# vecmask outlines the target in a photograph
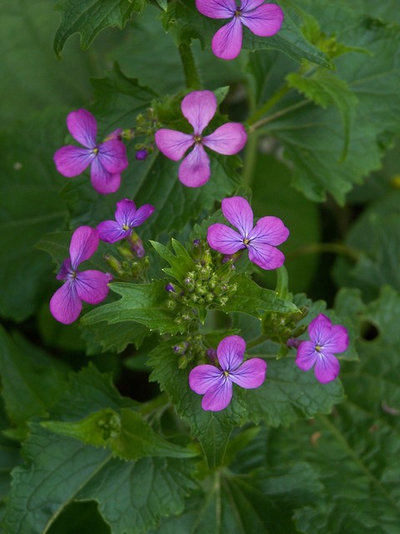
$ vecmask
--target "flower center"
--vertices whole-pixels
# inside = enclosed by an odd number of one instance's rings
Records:
[[[229,376],[229,371],[225,370],[226,371],[223,371],[224,376],[227,377]]]
[[[96,156],[98,154],[99,150],[100,149],[96,147],[95,148],[94,147],[92,151]]]
[[[244,244],[247,245],[250,243],[250,239],[246,238],[244,238],[243,241]]]
[[[315,349],[317,352],[321,352],[322,351],[322,347],[320,345],[316,345],[315,348]]]
[[[201,144],[202,140],[202,139],[201,135],[194,135],[194,137],[193,138],[195,143],[197,144]]]
[[[242,12],[239,10],[235,10],[234,16],[238,18],[239,17],[241,16]]]
[[[123,230],[126,231],[130,230],[130,227],[126,224],[125,223],[122,227]]]

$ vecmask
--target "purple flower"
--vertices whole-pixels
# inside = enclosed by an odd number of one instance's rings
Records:
[[[194,149],[186,156],[180,165],[178,174],[180,182],[189,187],[198,187],[203,185],[210,179],[210,162],[204,146],[223,155],[233,155],[240,151],[246,143],[247,135],[244,126],[239,123],[226,123],[215,130],[212,134],[203,137],[202,132],[216,113],[217,101],[213,92],[207,91],[195,91],[190,93],[182,100],[181,107],[184,116],[194,128],[194,133],[190,134],[168,129],[161,129],[156,132],[155,139],[158,148],[167,158],[177,161],[181,159],[189,148],[194,145]]]
[[[114,193],[119,189],[121,180],[120,173],[127,167],[128,163],[126,156],[126,147],[118,138],[120,130],[113,132],[106,141],[100,144],[96,144],[97,124],[95,119],[91,113],[84,109],[80,109],[67,114],[67,126],[70,133],[83,147],[68,145],[61,148],[54,153],[54,159],[58,172],[67,177],[74,177],[80,175],[90,164],[91,170],[91,181],[95,190],[102,194]]]
[[[340,369],[340,363],[333,353],[340,353],[345,351],[348,347],[349,342],[347,329],[340,325],[333,325],[330,319],[323,314],[319,314],[308,326],[308,331],[311,341],[302,341],[297,351],[296,363],[298,367],[304,371],[308,371],[315,365],[314,372],[316,377],[319,382],[324,383],[330,382],[336,378]]]
[[[135,204],[131,199],[124,199],[117,202],[117,208],[115,212],[115,221],[109,220],[101,222],[97,227],[98,233],[101,240],[109,243],[113,243],[123,239],[131,235],[134,227],[137,227],[144,223],[146,219],[148,219],[154,211],[155,208],[149,204],[144,205],[137,210]]]
[[[80,264],[91,257],[98,248],[99,238],[97,230],[87,226],[81,226],[75,230],[72,236],[69,249],[70,253],[70,257],[64,261],[57,276],[57,280],[64,280],[64,284],[55,292],[50,301],[50,310],[55,319],[64,324],[69,324],[75,321],[78,317],[82,308],[82,301],[92,304],[97,304],[105,299],[109,291],[108,284],[113,277],[108,273],[104,273],[97,270],[78,271],[77,269]]]
[[[281,8],[277,4],[264,3],[264,0],[242,0],[239,8],[234,0],[196,0],[196,7],[202,14],[210,18],[219,19],[232,19],[229,23],[221,27],[215,34],[212,40],[212,50],[215,55],[221,59],[230,60],[235,58],[239,55],[242,45],[242,24],[248,27],[252,33],[258,36],[265,37],[273,36],[280,30],[284,18],[284,14]]]
[[[146,159],[148,155],[148,151],[145,149],[140,149],[142,150],[138,150],[135,155],[136,160],[144,160]]]
[[[221,368],[211,365],[206,364],[195,367],[189,374],[189,384],[191,389],[197,393],[204,396],[202,400],[202,409],[212,411],[220,411],[227,407],[231,400],[232,396],[232,384],[235,383],[243,388],[250,389],[258,388],[265,381],[267,365],[265,361],[259,358],[253,358],[243,362],[243,358],[246,347],[246,343],[242,337],[234,335],[225,338],[220,342],[217,348],[217,357]]]
[[[207,239],[210,247],[226,255],[231,255],[242,249],[247,248],[249,253],[249,259],[264,270],[271,270],[282,266],[285,258],[282,252],[275,247],[288,239],[289,231],[278,217],[271,216],[261,217],[253,228],[253,212],[246,199],[236,196],[222,200],[222,211],[226,219],[237,228],[238,232],[223,224],[218,223],[211,225],[208,229]]]

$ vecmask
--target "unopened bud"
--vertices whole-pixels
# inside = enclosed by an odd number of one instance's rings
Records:
[[[141,161],[146,159],[148,155],[148,151],[146,149],[142,149],[137,151],[136,150],[135,159]]]

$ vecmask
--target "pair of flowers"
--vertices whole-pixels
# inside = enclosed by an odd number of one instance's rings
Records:
[[[216,353],[219,366],[207,364],[199,365],[193,368],[189,375],[189,386],[197,394],[204,395],[202,401],[202,409],[210,411],[220,411],[228,406],[232,398],[234,384],[246,389],[254,389],[260,387],[265,381],[267,369],[267,365],[265,361],[259,358],[253,358],[243,361],[246,347],[245,341],[242,337],[234,335],[225,338],[219,343]],[[340,369],[340,364],[334,353],[344,352],[348,346],[348,332],[342,325],[333,325],[330,319],[323,314],[319,314],[310,324],[308,328],[310,340],[302,341],[297,350],[296,364],[302,371],[307,371],[314,367],[315,376],[320,383],[328,383],[336,378]]]

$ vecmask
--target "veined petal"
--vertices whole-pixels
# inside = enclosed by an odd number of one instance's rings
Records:
[[[348,347],[349,343],[349,339],[347,330],[344,326],[340,325],[332,325],[329,340],[325,341],[323,345],[323,352],[334,353],[340,353],[345,351]]]
[[[121,227],[125,225],[130,227],[130,221],[135,217],[136,213],[136,206],[133,200],[129,199],[123,199],[117,202],[117,208],[115,212],[115,219]]]
[[[55,292],[50,301],[50,312],[56,320],[64,324],[70,324],[78,318],[82,308],[82,304],[76,292],[74,281],[67,281]]]
[[[213,53],[219,58],[226,60],[231,60],[237,57],[241,51],[242,43],[242,26],[239,17],[234,17],[229,23],[221,27],[215,34],[212,40],[212,45],[211,45]]]
[[[97,126],[96,120],[90,112],[84,109],[79,109],[79,110],[70,112],[67,117],[67,126],[70,133],[79,143],[88,148],[93,148],[96,146]]]
[[[209,411],[220,411],[228,406],[232,398],[232,383],[227,377],[222,377],[218,384],[209,389],[205,394],[202,400],[202,409]]]
[[[72,236],[69,249],[72,269],[76,270],[80,263],[90,258],[97,250],[99,243],[99,237],[97,229],[86,226],[79,226],[74,232]]]
[[[284,254],[280,250],[273,246],[255,240],[248,244],[247,246],[249,253],[249,259],[254,263],[260,267],[265,270],[271,270],[276,269],[282,266],[284,262],[285,258]]]
[[[266,377],[267,365],[265,361],[259,358],[251,358],[243,363],[239,368],[229,374],[231,381],[244,388],[249,389],[257,388],[262,385]]]
[[[327,383],[333,380],[338,376],[340,369],[340,365],[339,361],[336,357],[331,354],[327,353],[320,353],[317,359],[314,370],[315,375],[317,379],[320,383]]]
[[[108,220],[102,222],[97,225],[97,229],[101,240],[108,243],[114,243],[129,236],[132,229],[124,230],[117,221]]]
[[[69,274],[73,271],[70,258],[66,258],[63,262],[56,276],[57,281],[58,280],[65,280]]]
[[[281,8],[275,4],[263,4],[250,11],[247,8],[240,18],[241,22],[250,29],[251,32],[258,36],[267,37],[275,35],[281,28],[284,18],[284,14]]]
[[[181,159],[189,148],[194,144],[194,140],[193,135],[183,133],[179,131],[167,129],[160,129],[155,134],[155,141],[158,148],[165,156],[174,161],[177,161]]]
[[[131,227],[137,227],[141,225],[151,216],[155,209],[155,207],[149,204],[146,204],[142,206],[136,211],[136,215],[131,219],[130,224]]]
[[[218,384],[223,375],[222,371],[216,367],[212,365],[204,364],[206,365],[199,365],[192,369],[189,375],[189,386],[195,393],[202,394],[206,393],[206,391]]]
[[[306,371],[312,368],[316,361],[318,356],[318,354],[313,343],[309,341],[304,341],[300,343],[300,344],[297,350],[297,354],[295,363],[301,370]]]
[[[91,168],[91,182],[94,188],[98,193],[103,194],[108,194],[116,192],[119,188],[121,183],[121,178],[120,174],[113,174],[109,173],[101,163],[99,158],[95,158],[92,163]]]
[[[199,187],[205,184],[210,179],[210,163],[209,158],[201,144],[196,144],[193,150],[187,155],[179,166],[178,177],[181,182],[188,187]]]
[[[206,90],[202,91],[194,91],[185,96],[181,103],[181,109],[183,114],[190,124],[193,126],[195,135],[201,135],[202,131],[208,124],[215,114],[217,107],[217,100],[213,92]]]
[[[286,241],[289,235],[289,231],[282,221],[282,220],[277,217],[271,216],[267,216],[259,219],[253,230],[250,233],[248,237],[251,241],[252,244],[263,243],[275,246],[279,245]]]
[[[76,291],[80,299],[91,304],[97,304],[104,300],[108,294],[109,290],[108,283],[112,280],[112,276],[110,274],[101,272],[97,270],[88,270],[83,272],[79,272],[75,280]]]
[[[69,177],[73,177],[77,176],[83,172],[95,158],[95,154],[90,149],[77,147],[72,145],[67,145],[57,150],[54,155],[54,161],[58,172],[64,176]]]
[[[254,9],[264,3],[264,0],[242,0],[240,7],[240,11],[242,12],[246,12]]]
[[[235,253],[239,250],[245,248],[242,237],[233,229],[221,223],[215,223],[208,228],[207,239],[209,246],[215,250],[224,254],[230,255]]]
[[[125,170],[128,165],[128,161],[126,155],[126,148],[123,142],[113,139],[103,143],[99,145],[97,157],[99,161],[109,173],[114,174],[118,174]]]
[[[210,18],[221,19],[227,18],[231,18],[237,8],[235,0],[196,0],[196,7],[200,13]]]
[[[238,153],[245,146],[247,139],[247,134],[244,127],[241,123],[232,123],[227,123],[218,128],[211,134],[203,138],[203,144],[209,148],[221,154],[228,155],[232,155]]]
[[[242,337],[235,335],[231,335],[233,336],[228,336],[221,340],[217,348],[217,357],[222,369],[225,371],[233,372],[239,367],[243,360],[245,349],[246,351],[246,345],[245,341]]]
[[[311,340],[317,345],[323,346],[330,339],[332,324],[331,320],[325,315],[321,313],[315,318],[311,322],[308,327],[308,332]]]
[[[239,196],[233,197],[222,199],[221,207],[224,217],[234,226],[238,229],[243,238],[247,238],[249,235],[253,227],[253,212],[250,205],[246,199]]]

